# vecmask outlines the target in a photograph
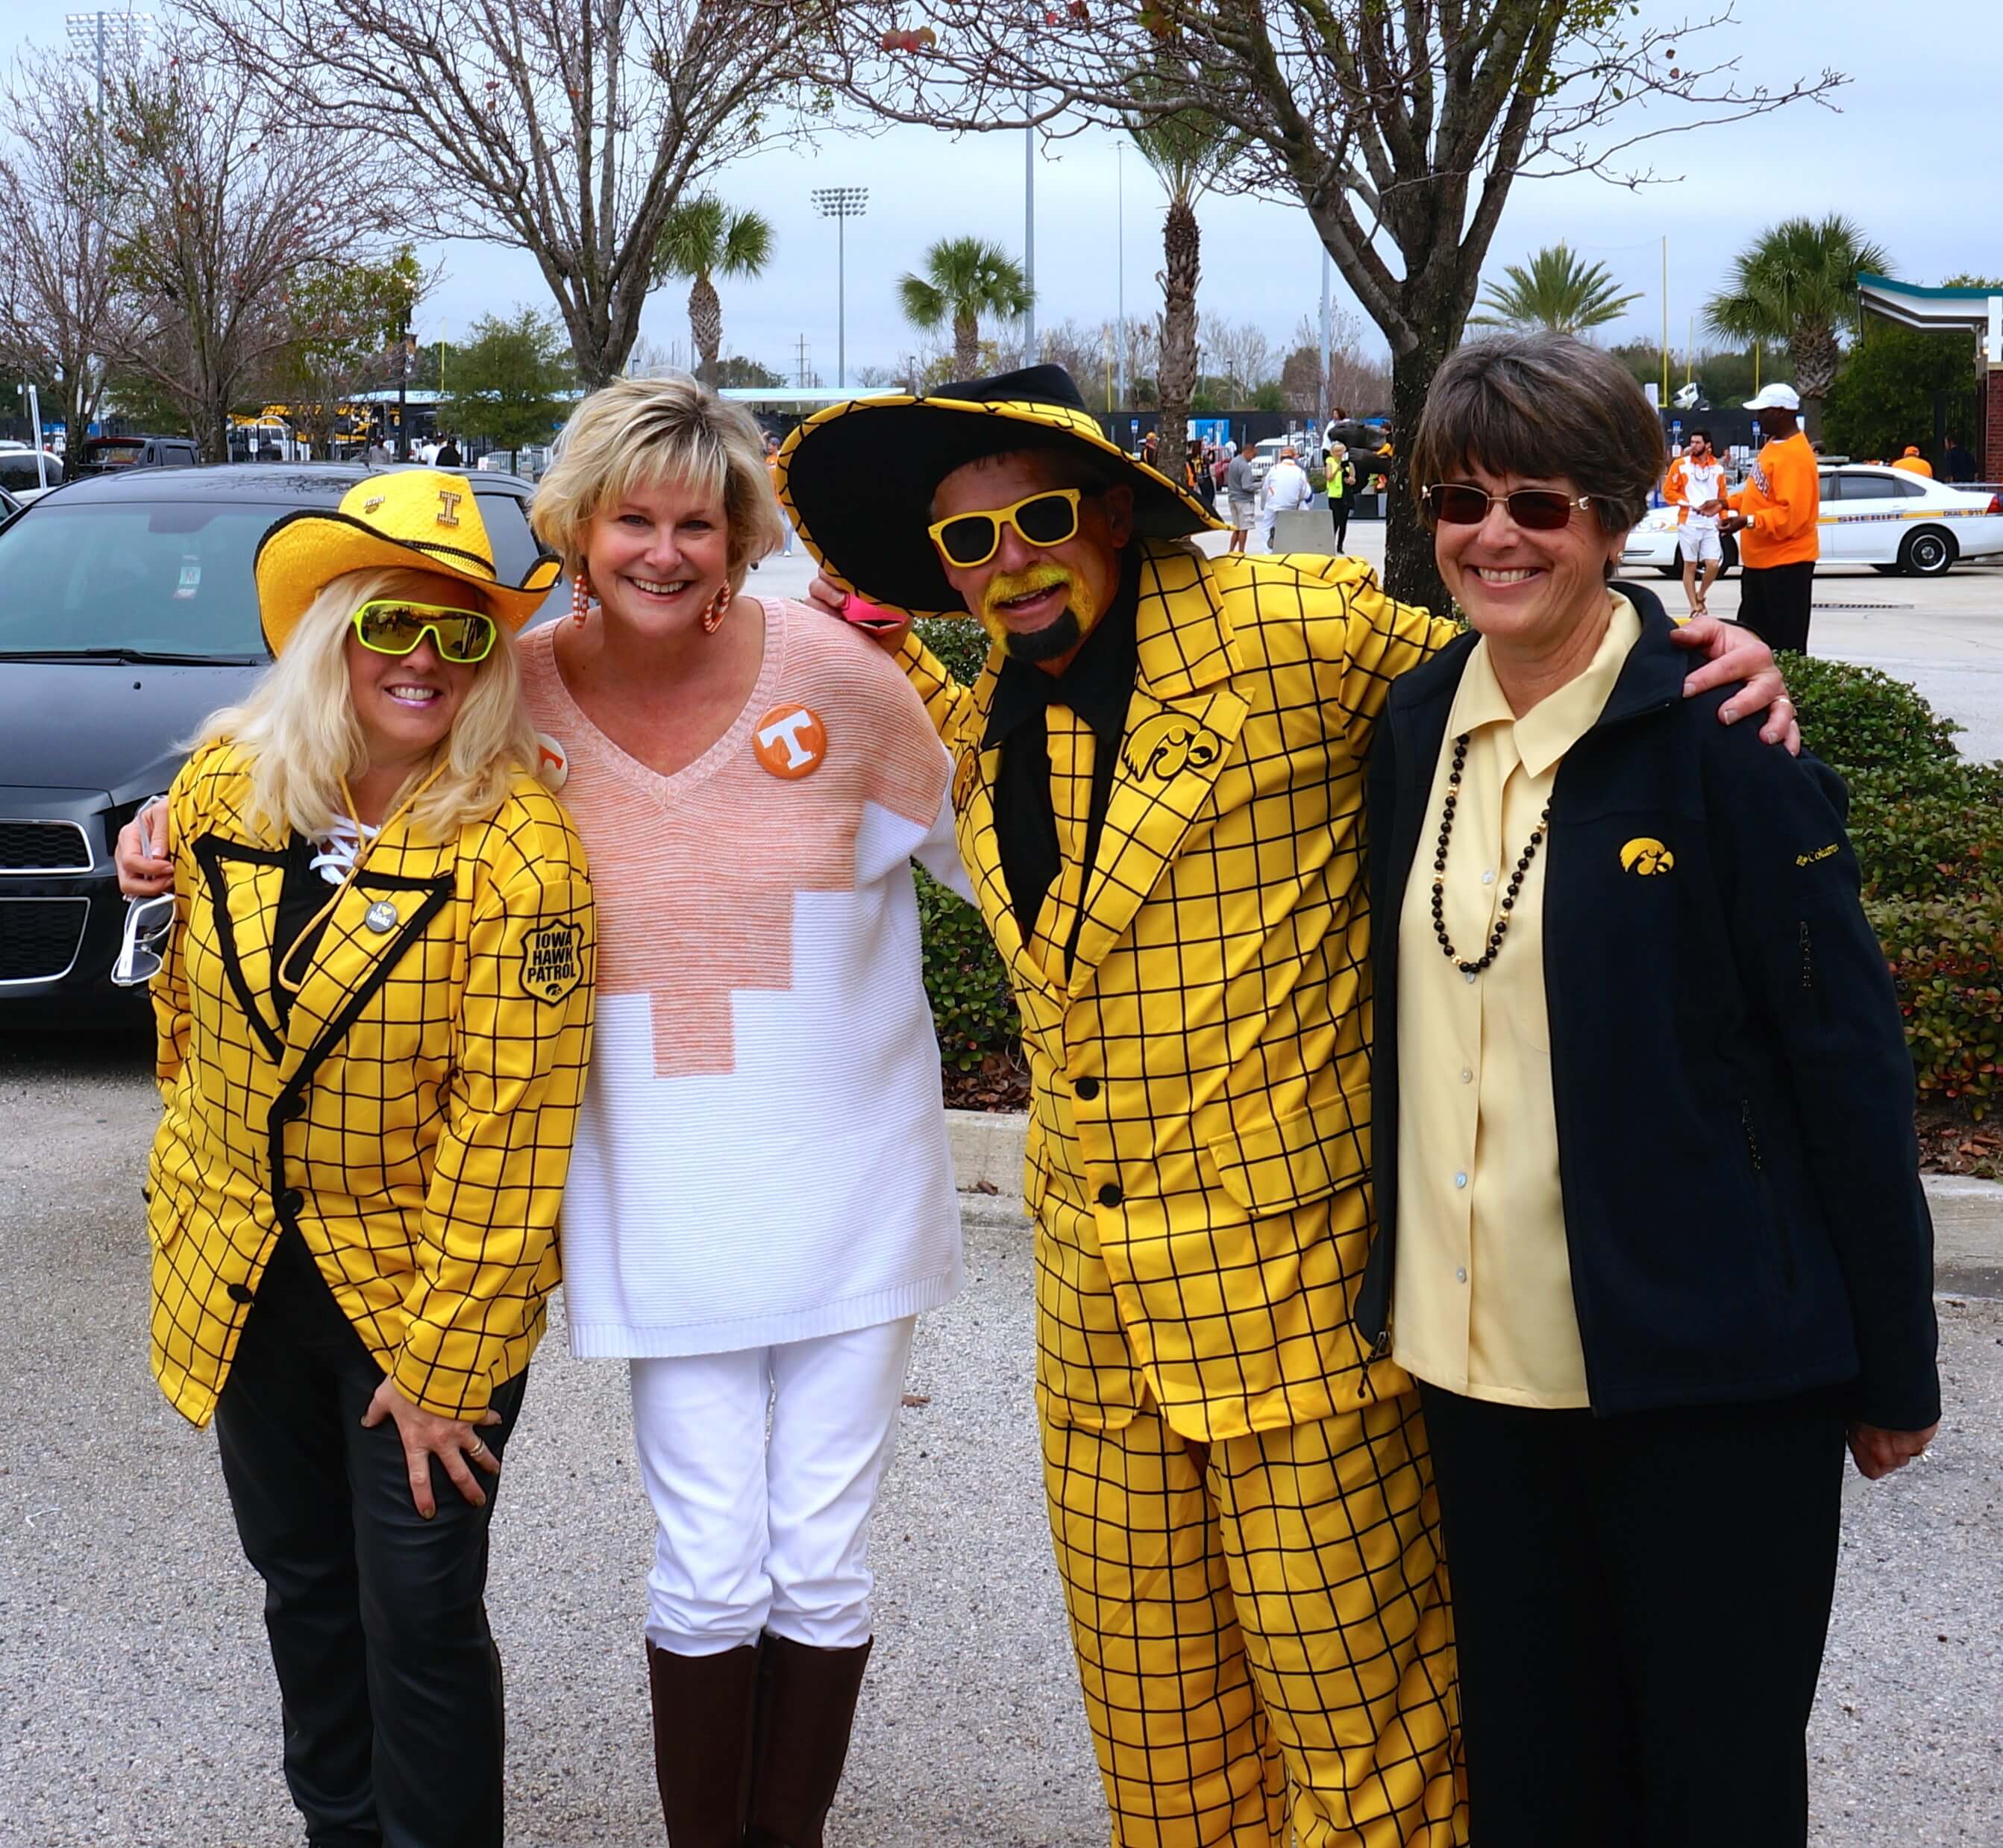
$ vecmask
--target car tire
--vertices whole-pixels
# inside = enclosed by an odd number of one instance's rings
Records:
[[[1944,576],[1956,561],[1957,551],[1953,536],[1940,527],[1922,527],[1906,536],[1900,548],[1899,565],[1904,574],[1924,577]]]
[[[1871,569],[1880,574],[1889,576],[1900,575],[1903,569],[1899,563],[1876,562],[1872,565]]]
[[[1662,577],[1674,581],[1681,576],[1680,563],[1655,567]]]
[[[1721,537],[1722,562],[1719,574],[1720,579],[1731,576],[1738,567],[1739,562],[1739,552],[1735,535],[1726,534]]]

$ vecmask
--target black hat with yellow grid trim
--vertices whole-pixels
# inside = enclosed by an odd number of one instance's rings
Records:
[[[519,586],[502,582],[475,495],[464,474],[427,469],[406,469],[367,477],[348,491],[334,510],[303,509],[279,519],[261,537],[256,555],[255,572],[264,634],[274,653],[281,651],[301,616],[330,582],[351,572],[411,569],[456,579],[478,592],[477,605],[510,631],[519,630],[536,614],[561,573],[561,560],[547,555],[536,560]]]
[[[1165,540],[1187,537],[1221,525],[1196,499],[1158,471],[1131,457],[1106,437],[1067,371],[1054,365],[1043,365],[989,378],[944,386],[928,394],[859,398],[827,407],[793,432],[778,457],[774,484],[807,548],[831,580],[873,602],[910,617],[966,613],[928,535],[932,499],[941,481],[963,465],[985,457],[1030,449],[1057,450],[1083,462],[1084,486],[1131,488],[1136,533]]]

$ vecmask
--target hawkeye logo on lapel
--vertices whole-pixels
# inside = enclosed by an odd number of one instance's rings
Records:
[[[582,928],[579,923],[565,922],[550,924],[529,930],[524,939],[522,981],[524,991],[544,1003],[554,1004],[565,999],[581,982]]]
[[[1661,841],[1648,837],[1638,837],[1627,841],[1620,850],[1620,862],[1623,870],[1641,877],[1668,873],[1675,866],[1674,855]]]
[[[970,800],[979,772],[979,765],[977,757],[970,752],[961,757],[954,775],[953,793],[953,804],[956,811],[963,811]]]
[[[1129,775],[1140,780],[1171,781],[1187,768],[1206,769],[1218,761],[1225,748],[1222,739],[1198,722],[1175,712],[1159,712],[1141,723],[1127,737],[1122,754]]]

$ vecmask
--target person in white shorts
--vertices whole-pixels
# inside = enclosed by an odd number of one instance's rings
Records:
[[[1712,451],[1708,431],[1692,430],[1684,453],[1672,467],[1665,486],[1665,497],[1680,507],[1678,540],[1686,597],[1692,614],[1705,614],[1708,592],[1722,570],[1722,555],[1718,517],[1724,489],[1724,465]]]

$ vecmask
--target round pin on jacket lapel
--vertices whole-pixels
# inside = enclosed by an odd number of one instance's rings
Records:
[[[365,915],[364,922],[368,929],[377,934],[386,934],[396,929],[400,921],[399,914],[394,903],[386,900],[379,900],[370,905]]]

